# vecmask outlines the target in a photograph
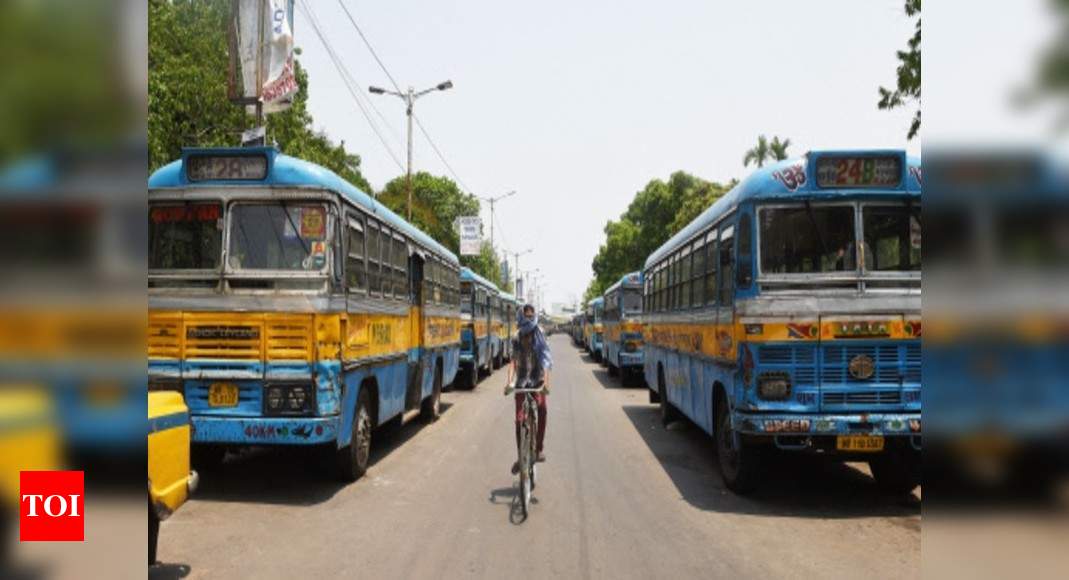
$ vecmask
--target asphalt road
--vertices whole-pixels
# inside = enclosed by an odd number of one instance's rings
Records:
[[[261,450],[230,457],[219,472],[205,473],[196,497],[161,527],[159,555],[162,564],[151,570],[150,577],[231,578],[371,577],[380,578],[624,578],[739,577],[900,578],[920,576],[920,500],[880,496],[863,465],[819,464],[785,457],[770,468],[764,488],[745,499],[724,489],[712,451],[712,441],[697,428],[683,421],[664,428],[644,388],[625,388],[560,335],[550,338],[555,360],[546,444],[547,462],[541,465],[531,516],[523,522],[516,503],[516,481],[508,470],[515,457],[512,399],[503,397],[504,369],[483,380],[474,391],[447,392],[443,397],[443,416],[434,425],[408,424],[397,433],[375,436],[372,466],[364,478],[350,486],[333,483],[320,467],[295,451]]]

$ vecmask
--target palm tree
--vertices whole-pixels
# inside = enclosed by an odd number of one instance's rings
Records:
[[[751,162],[755,162],[760,169],[770,156],[770,151],[768,142],[766,136],[760,135],[758,138],[758,142],[755,147],[747,151],[744,157],[744,166],[748,166]]]
[[[774,136],[769,146],[770,152],[773,159],[777,161],[782,161],[788,159],[789,156],[787,150],[790,145],[791,141],[789,138],[782,141],[781,142],[778,136]]]

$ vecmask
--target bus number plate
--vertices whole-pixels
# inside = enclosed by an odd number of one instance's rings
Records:
[[[229,383],[214,383],[210,385],[209,394],[209,405],[212,407],[235,407],[238,403],[238,396],[239,390],[236,384]]]
[[[877,452],[884,450],[884,438],[880,436],[856,435],[837,436],[837,449],[841,451],[864,452]]]

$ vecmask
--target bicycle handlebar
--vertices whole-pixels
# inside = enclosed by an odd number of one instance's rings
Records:
[[[543,388],[532,389],[530,388],[525,388],[521,389],[512,389],[510,394],[516,394],[531,393],[536,394],[545,392]]]

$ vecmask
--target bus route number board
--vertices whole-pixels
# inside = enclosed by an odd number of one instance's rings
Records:
[[[263,180],[267,175],[267,168],[268,164],[266,156],[260,155],[243,155],[217,156],[199,155],[189,157],[186,162],[188,180],[193,181],[239,180]]]
[[[902,175],[901,162],[899,158],[890,156],[882,157],[867,156],[869,157],[826,157],[818,159],[816,169],[818,186],[822,188],[853,187],[895,187],[900,184]]]

